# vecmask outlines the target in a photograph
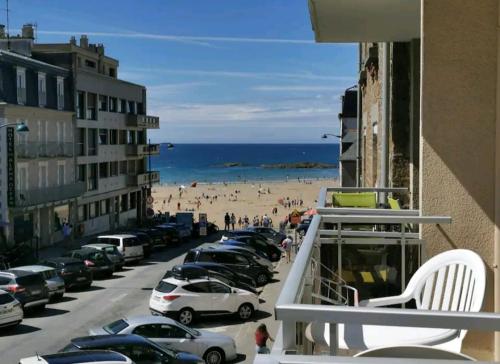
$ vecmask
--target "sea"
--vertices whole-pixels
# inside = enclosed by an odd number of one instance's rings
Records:
[[[160,184],[219,183],[225,183],[251,181],[273,181],[329,179],[338,178],[338,167],[339,145],[331,143],[323,143],[321,144],[177,144],[172,148],[168,148],[167,144],[161,144],[160,155],[151,157],[151,169],[160,171]],[[270,168],[269,165],[305,162],[329,164],[329,168]]]

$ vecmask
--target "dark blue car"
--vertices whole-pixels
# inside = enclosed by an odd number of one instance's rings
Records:
[[[195,355],[164,348],[149,340],[141,336],[135,335],[99,335],[95,336],[80,337],[72,339],[70,344],[63,348],[60,352],[68,352],[84,350],[109,350],[118,352],[128,357],[137,364],[165,364],[169,363],[188,364],[200,364],[204,363],[203,359]]]

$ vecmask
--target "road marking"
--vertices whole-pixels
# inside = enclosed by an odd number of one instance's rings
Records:
[[[115,302],[120,300],[126,296],[128,295],[128,293],[124,293],[122,294],[117,296],[109,300],[112,302]]]

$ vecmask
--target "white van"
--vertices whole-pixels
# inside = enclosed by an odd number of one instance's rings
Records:
[[[124,234],[119,234],[115,235],[97,236],[98,243],[108,244],[113,245],[117,247],[120,253],[124,256],[125,262],[138,261],[142,260],[144,257],[143,245],[134,235]]]

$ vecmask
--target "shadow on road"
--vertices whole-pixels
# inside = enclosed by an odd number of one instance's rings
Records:
[[[96,286],[92,285],[92,286],[86,289],[81,290],[81,292],[89,292],[93,291],[102,290],[106,288],[100,286]]]
[[[37,311],[26,313],[25,317],[37,318],[50,317],[55,316],[62,315],[69,312],[68,310],[65,310],[53,308],[46,308],[42,311]]]
[[[60,303],[73,301],[77,299],[76,297],[68,296],[63,296],[62,298],[53,300],[54,301],[50,301],[49,304],[58,304]]]
[[[123,275],[113,274],[112,276],[104,277],[95,278],[95,280],[101,281],[102,280],[111,280],[123,278],[126,277]]]
[[[20,324],[20,325],[14,328],[6,328],[1,331],[0,332],[0,337],[5,336],[12,336],[26,334],[42,330],[40,328],[28,325],[22,324]]]

